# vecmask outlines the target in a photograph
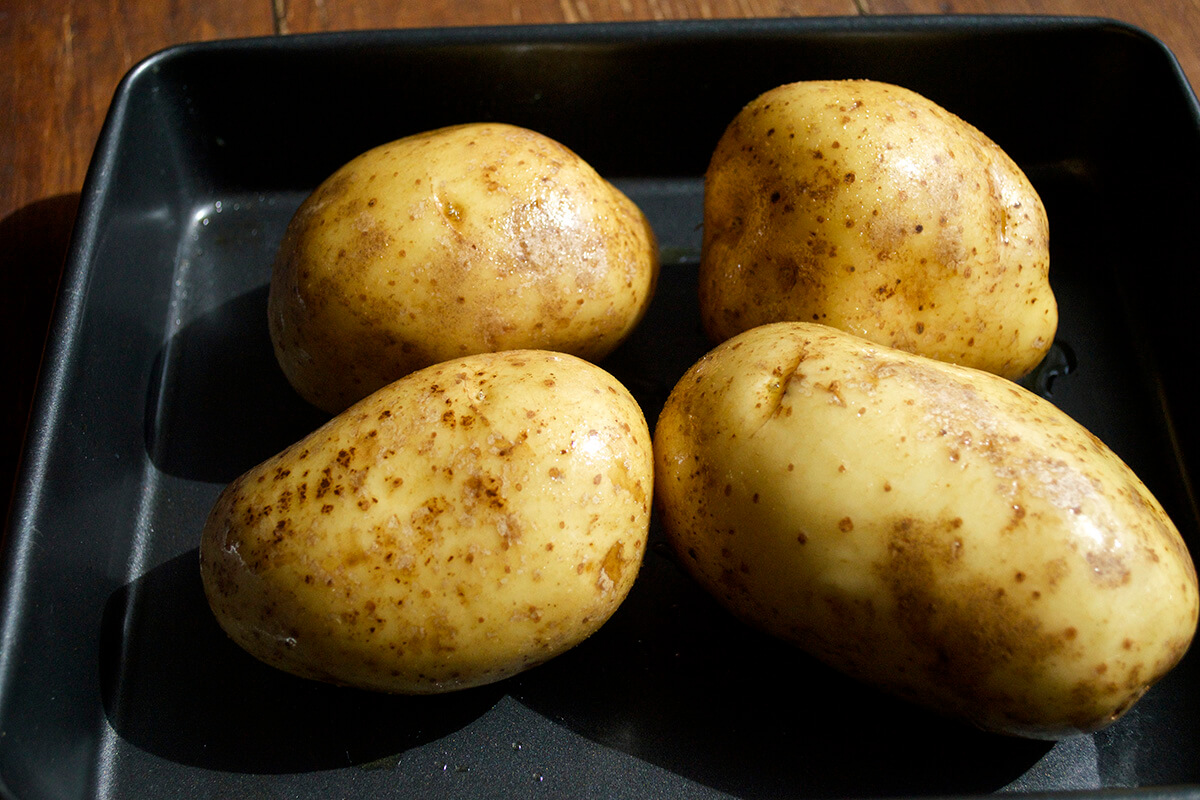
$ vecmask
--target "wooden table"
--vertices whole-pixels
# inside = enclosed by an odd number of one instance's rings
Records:
[[[170,45],[191,41],[369,28],[590,22],[659,19],[912,14],[1007,13],[1105,16],[1135,24],[1160,38],[1178,57],[1193,86],[1200,86],[1200,3],[1190,0],[425,0],[404,3],[384,0],[212,0],[192,3],[169,3],[158,0],[94,3],[60,0],[0,0],[0,49],[6,56],[8,78],[0,83],[0,108],[5,125],[0,140],[0,254],[4,261],[4,282],[0,297],[1,374],[6,376],[0,437],[0,486],[10,487],[19,454],[48,320],[84,177],[117,81],[140,59]]]

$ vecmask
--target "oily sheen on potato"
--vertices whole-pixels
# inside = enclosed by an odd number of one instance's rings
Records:
[[[1197,626],[1197,578],[1191,558],[1175,526],[1147,488],[1111,450],[1050,403],[1003,378],[886,348],[829,327],[811,323],[777,323],[755,328],[716,347],[678,382],[655,427],[656,500],[668,537],[695,579],[735,614],[860,680],[994,732],[1051,739],[1101,728],[1121,716],[1185,654]]]
[[[472,123],[420,133],[374,148],[350,161],[327,178],[298,209],[285,234],[274,265],[268,301],[270,335],[279,364],[301,397],[332,414],[410,371],[466,354],[525,348],[564,351],[597,362],[624,340],[642,317],[655,288],[659,265],[655,236],[640,208],[575,153],[540,133],[511,125]]]
[[[1032,370],[1052,345],[1057,326],[1057,305],[1049,283],[1048,220],[1040,197],[1022,171],[1000,147],[971,125],[915,92],[894,85],[862,80],[796,82],[777,87],[749,103],[730,124],[713,153],[706,177],[700,291],[703,324],[717,342],[760,324],[790,320],[820,322],[899,349],[1016,378]]]
[[[650,436],[640,409],[624,387],[604,370],[573,356],[542,351],[511,351],[452,360],[411,374],[370,395],[305,438],[235,480],[220,494],[201,535],[200,564],[205,592],[218,622],[236,643],[263,662],[299,676],[384,692],[422,694],[462,689],[504,679],[571,648],[602,626],[625,598],[640,568],[648,530],[653,474]]]

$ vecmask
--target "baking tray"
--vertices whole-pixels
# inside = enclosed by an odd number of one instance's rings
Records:
[[[1051,359],[1029,382],[1099,435],[1143,477],[1199,553],[1198,519],[1188,476],[1200,455],[1190,374],[1198,341],[1194,305],[1200,290],[1194,239],[1200,212],[1200,112],[1172,55],[1150,35],[1117,22],[1080,18],[910,17],[689,22],[368,32],[219,42],[170,48],[138,65],[119,86],[87,179],[4,546],[0,648],[0,779],[11,798],[605,797],[610,798],[959,797],[1001,792],[1149,793],[1170,798],[1200,798],[1200,664],[1194,651],[1125,718],[1105,731],[1052,744],[981,734],[879,695],[732,621],[682,575],[654,528],[645,566],[626,604],[598,634],[565,656],[501,684],[442,697],[385,697],[293,679],[258,664],[225,640],[205,605],[196,568],[201,522],[224,483],[314,427],[323,417],[296,399],[272,359],[265,323],[266,288],[273,252],[295,207],[334,167],[373,145],[437,125],[495,119],[538,129],[573,148],[643,205],[662,242],[663,276],[651,312],[632,340],[603,364],[631,388],[652,423],[676,378],[705,350],[694,299],[704,169],[720,133],[742,105],[767,88],[798,79],[856,77],[890,81],[917,90],[985,130],[1021,164],[1043,195],[1052,224],[1052,281],[1061,305],[1061,329]]]

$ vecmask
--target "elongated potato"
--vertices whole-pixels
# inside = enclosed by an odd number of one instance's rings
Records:
[[[1193,562],[1176,528],[1148,489],[1111,450],[1050,403],[1003,378],[882,347],[824,325],[782,322],[753,329],[718,346],[679,380],[655,430],[656,505],[680,559],[704,587],[738,615],[859,679],[993,731],[1047,739],[1096,729],[1114,721],[1185,654],[1197,626],[1197,581]]]
[[[442,692],[494,682],[549,659],[584,640],[613,614],[632,586],[645,550],[652,488],[651,441],[641,410],[623,386],[602,369],[575,357],[540,351],[515,351],[456,359],[412,374],[365,398],[321,428],[231,483],[217,500],[201,536],[200,561],[205,590],[216,619],[235,642],[263,662],[299,676],[380,691],[417,694]]]
[[[1049,224],[1040,196],[1017,164],[981,131],[924,97],[905,88],[870,80],[796,82],[778,87],[753,100],[733,120],[714,151],[706,177],[700,301],[705,328],[716,342],[759,324],[788,320],[821,322],[892,347],[1018,379],[1037,365],[1052,345],[1059,317],[1049,281]]]

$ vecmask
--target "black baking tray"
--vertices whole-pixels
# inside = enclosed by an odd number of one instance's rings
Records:
[[[600,632],[567,655],[501,684],[442,697],[386,697],[302,681],[263,667],[225,640],[203,602],[196,550],[202,521],[223,484],[323,420],[292,393],[272,359],[264,315],[272,254],[295,207],[334,168],[366,148],[424,129],[463,121],[500,120],[540,130],[574,149],[643,205],[661,240],[664,273],[650,313],[631,340],[603,364],[632,389],[652,424],[673,382],[705,349],[694,298],[704,169],[719,135],[742,105],[774,85],[801,79],[856,77],[894,82],[919,91],[983,129],[1015,158],[1042,193],[1051,221],[1052,279],[1061,307],[1061,329],[1050,359],[1028,382],[1100,436],[1142,476],[1198,553],[1200,528],[1189,475],[1200,457],[1191,374],[1197,349],[1200,111],[1172,53],[1144,32],[1113,21],[1077,18],[911,17],[723,21],[365,32],[205,43],[171,48],[137,65],[118,89],[87,179],[4,544],[0,648],[0,779],[5,796],[24,800],[92,798],[908,797],[1058,792],[1200,798],[1200,663],[1195,651],[1114,727],[1054,744],[977,733],[854,684],[795,651],[734,623],[681,573],[654,528],[645,566],[627,602]]]

